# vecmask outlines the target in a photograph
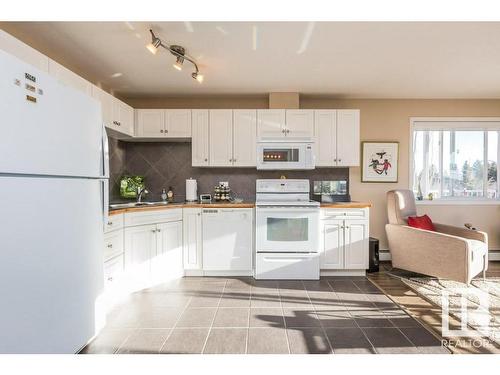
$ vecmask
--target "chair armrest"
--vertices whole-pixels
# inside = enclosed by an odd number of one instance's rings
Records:
[[[474,240],[478,240],[487,244],[488,244],[488,240],[487,233],[454,226],[437,223],[433,223],[435,228],[437,232],[450,235]]]
[[[469,279],[469,265],[471,257],[471,252],[468,241],[464,238],[443,233],[414,228],[403,225],[387,224],[386,229],[393,266],[399,268],[432,276],[447,278],[467,283]]]

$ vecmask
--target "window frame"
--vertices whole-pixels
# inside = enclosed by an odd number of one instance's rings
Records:
[[[458,131],[463,130],[484,131],[484,151],[483,160],[487,160],[488,152],[487,131],[497,131],[498,135],[497,156],[497,198],[477,197],[444,197],[436,198],[432,201],[424,199],[423,201],[415,201],[419,204],[433,204],[437,205],[444,204],[453,204],[500,205],[500,168],[498,168],[500,161],[500,117],[410,117],[408,174],[409,180],[409,187],[413,192],[414,174],[414,132],[417,130],[426,131]],[[442,176],[443,170],[443,133],[440,133],[440,147],[439,154],[440,172],[441,176],[440,181],[440,190],[442,193],[444,180]],[[483,188],[487,190],[487,172],[484,177]],[[426,142],[424,138],[424,148]]]

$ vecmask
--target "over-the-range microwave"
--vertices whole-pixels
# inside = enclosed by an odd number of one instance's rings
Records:
[[[311,142],[259,142],[257,145],[257,169],[262,170],[306,170],[315,168],[315,158],[313,150],[314,144]]]

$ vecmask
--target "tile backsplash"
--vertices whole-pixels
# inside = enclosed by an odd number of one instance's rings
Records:
[[[110,201],[120,200],[119,189],[119,182],[122,175],[144,175],[145,183],[150,193],[146,198],[150,200],[159,200],[162,188],[173,188],[175,200],[180,201],[185,200],[185,179],[194,178],[198,183],[198,194],[205,193],[213,194],[213,188],[220,181],[228,181],[231,188],[237,197],[249,200],[255,200],[255,180],[261,178],[279,178],[282,174],[289,178],[306,178],[312,180],[323,180],[342,179],[349,180],[349,168],[320,168],[308,171],[259,171],[254,168],[203,168],[191,166],[191,143],[181,142],[126,142],[110,139]]]

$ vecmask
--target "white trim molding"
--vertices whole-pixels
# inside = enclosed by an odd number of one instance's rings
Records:
[[[485,132],[484,157],[486,161],[487,155],[487,131],[497,131],[500,143],[500,117],[410,117],[409,147],[408,170],[409,189],[413,191],[414,163],[414,130],[428,131],[451,130],[476,130]],[[486,205],[500,205],[500,199],[474,198],[450,198],[447,197],[443,198],[437,198],[432,201],[428,200],[420,201],[415,202],[418,205],[475,205],[479,206]],[[500,168],[497,168],[497,194],[500,194]],[[497,164],[500,164],[500,144],[497,147]],[[441,146],[440,163],[440,171],[442,171],[442,160],[443,158]],[[487,184],[483,183],[484,194],[486,194]],[[441,186],[444,180],[441,177]],[[440,142],[442,145],[442,133]],[[486,179],[486,173],[484,177]]]

